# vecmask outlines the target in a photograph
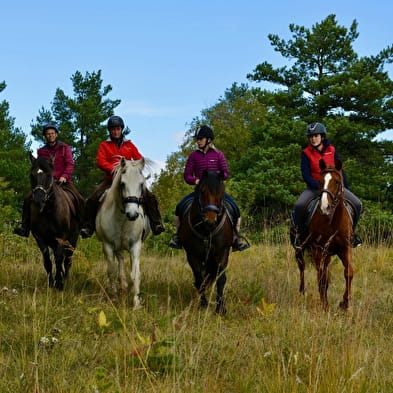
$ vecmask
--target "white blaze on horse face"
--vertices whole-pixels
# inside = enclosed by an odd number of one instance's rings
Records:
[[[137,168],[131,166],[122,176],[122,182],[123,186],[122,193],[123,199],[130,198],[138,199],[142,197],[142,185],[144,182],[144,178],[141,173]],[[141,214],[141,205],[135,201],[125,203],[124,207],[124,211],[126,215],[129,220],[134,220],[138,218]]]
[[[320,205],[321,211],[323,214],[328,215],[329,213],[329,206],[328,195],[326,192],[322,192],[321,197]],[[327,173],[324,179],[324,184],[323,189],[326,190],[328,189],[329,182],[331,181],[332,177],[333,176],[329,173]]]
[[[37,174],[41,174],[44,173],[42,169],[38,169],[37,172]]]

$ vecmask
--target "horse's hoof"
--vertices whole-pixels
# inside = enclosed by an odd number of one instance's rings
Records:
[[[216,314],[221,315],[225,315],[227,312],[227,310],[225,306],[223,305],[217,305],[216,310],[215,309]]]
[[[349,302],[347,301],[341,301],[339,304],[339,308],[344,311],[347,311],[349,307]]]

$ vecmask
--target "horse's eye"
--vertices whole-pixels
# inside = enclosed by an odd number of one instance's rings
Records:
[[[120,186],[123,190],[125,188],[125,184],[126,183],[122,182],[121,181]]]

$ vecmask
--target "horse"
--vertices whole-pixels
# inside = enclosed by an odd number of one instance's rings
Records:
[[[205,308],[209,305],[204,291],[215,281],[217,290],[216,303],[216,313],[224,315],[227,311],[225,306],[224,289],[226,281],[226,269],[233,236],[232,221],[224,202],[225,188],[222,174],[205,170],[195,191],[195,195],[190,204],[182,216],[181,224],[179,230],[179,236],[194,276],[194,284],[198,292],[200,307]]]
[[[31,170],[30,171],[30,179],[32,188],[31,193],[30,213],[31,221],[31,232],[42,254],[44,262],[44,266],[47,274],[49,287],[60,290],[64,290],[64,283],[68,275],[72,262],[73,253],[77,244],[80,227],[80,218],[83,214],[84,204],[84,199],[75,188],[73,185],[69,184],[63,186],[57,183],[53,177],[53,167],[54,157],[50,158],[36,158],[30,153]],[[52,261],[50,253],[50,249],[52,249],[54,262],[56,267],[56,271],[54,277],[52,271]]]
[[[299,248],[295,249],[295,254],[300,273],[300,283],[299,292],[305,294],[304,274],[305,266],[304,251],[307,250],[317,271],[318,285],[321,303],[324,310],[328,310],[329,306],[327,294],[329,283],[329,266],[332,256],[337,255],[343,264],[345,281],[346,285],[342,300],[338,306],[343,310],[347,310],[349,305],[353,275],[353,267],[351,262],[352,256],[352,246],[353,230],[351,213],[351,208],[345,200],[345,191],[342,170],[342,163],[339,159],[334,166],[327,166],[324,160],[320,159],[319,165],[321,170],[319,182],[319,188],[320,192],[317,206],[309,224],[309,231]]]
[[[144,192],[146,188],[145,178],[142,172],[145,165],[145,159],[135,160],[126,160],[123,156],[114,170],[114,178],[111,186],[105,193],[96,218],[96,236],[102,242],[104,254],[106,258],[108,275],[111,295],[124,294],[128,288],[128,284],[126,276],[123,251],[128,251],[130,256],[131,268],[130,276],[132,281],[133,309],[141,308],[140,293],[140,258],[142,243],[150,232],[150,224],[144,208]],[[118,270],[115,263],[115,256],[118,261]]]

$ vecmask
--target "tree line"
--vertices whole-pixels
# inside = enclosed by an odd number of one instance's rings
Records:
[[[170,220],[176,204],[191,189],[183,181],[183,168],[188,154],[195,148],[193,135],[200,124],[208,124],[214,129],[216,146],[225,153],[230,167],[231,176],[227,183],[227,191],[238,201],[250,230],[258,231],[267,225],[272,226],[286,222],[293,204],[305,186],[300,174],[300,152],[307,142],[305,136],[306,124],[317,121],[325,124],[329,138],[335,146],[343,162],[351,189],[363,202],[368,218],[363,220],[364,225],[379,225],[382,221],[389,229],[392,224],[393,142],[379,137],[384,131],[393,129],[393,84],[386,67],[393,62],[393,46],[389,46],[372,55],[360,57],[355,51],[353,45],[359,35],[356,19],[348,28],[338,24],[335,14],[309,27],[289,24],[291,38],[286,40],[274,34],[267,35],[273,49],[285,60],[285,66],[275,67],[267,62],[259,63],[247,76],[250,84],[233,83],[213,105],[204,109],[192,120],[179,151],[174,152],[168,157],[165,168],[156,178],[154,188],[165,216]],[[82,74],[78,70],[71,78],[73,85],[73,97],[68,96],[58,87],[49,110],[42,107],[31,127],[31,133],[37,141],[43,141],[41,125],[52,120],[60,127],[62,140],[72,147],[76,164],[74,176],[78,188],[86,197],[102,175],[95,166],[95,156],[99,142],[107,137],[105,122],[120,103],[119,99],[109,99],[108,95],[112,89],[111,85],[104,86],[100,71]],[[16,201],[27,189],[26,178],[29,166],[26,153],[31,147],[22,131],[14,127],[14,119],[9,115],[9,104],[3,100],[0,104],[0,138],[4,148],[0,156],[1,181],[0,190],[4,211],[13,212],[17,207]],[[4,81],[0,86],[0,93],[7,87]]]

